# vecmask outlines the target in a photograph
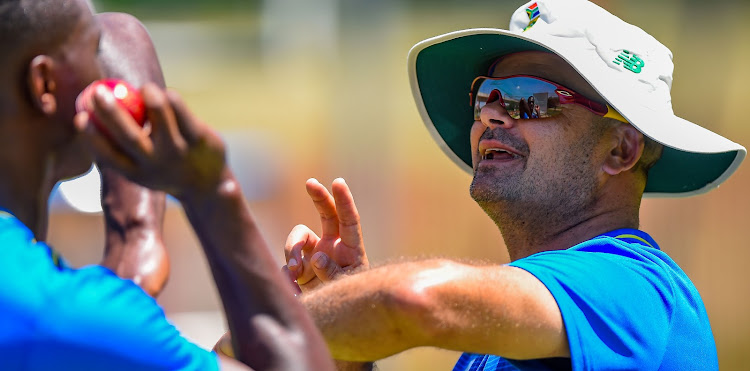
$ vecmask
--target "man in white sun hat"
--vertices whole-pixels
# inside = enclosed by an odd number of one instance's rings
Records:
[[[344,182],[334,181],[332,197],[319,182],[308,181],[308,191],[322,215],[322,239],[304,226],[295,228],[286,244],[287,267],[305,293],[302,298],[320,327],[335,358],[362,362],[380,359],[412,347],[435,346],[464,352],[453,370],[529,370],[564,369],[587,370],[641,369],[677,370],[718,368],[716,349],[709,321],[701,297],[687,276],[646,232],[638,230],[641,196],[692,196],[716,188],[736,170],[747,151],[740,145],[674,115],[670,95],[673,65],[671,52],[651,36],[585,0],[539,0],[525,3],[512,16],[509,30],[475,29],[458,31],[422,41],[412,48],[408,61],[412,89],[420,113],[431,134],[451,159],[474,176],[470,194],[500,228],[512,262],[501,266],[479,266],[438,259],[392,264],[348,275],[308,291],[343,271],[367,264],[353,201]]]

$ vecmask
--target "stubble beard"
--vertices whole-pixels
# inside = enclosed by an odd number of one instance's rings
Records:
[[[588,210],[596,198],[597,181],[588,157],[575,158],[572,152],[556,160],[556,164],[565,164],[569,166],[545,166],[546,169],[560,169],[554,173],[538,169],[536,171],[524,168],[522,173],[504,173],[499,170],[483,169],[476,171],[470,187],[470,195],[500,229],[504,236],[509,229],[515,232],[535,234],[542,236],[548,233],[554,233],[576,221]]]
[[[478,169],[475,173],[470,188],[470,196],[482,207],[500,203],[512,203],[521,199],[521,195],[518,179],[514,179],[507,174],[501,174],[495,173],[489,170]]]

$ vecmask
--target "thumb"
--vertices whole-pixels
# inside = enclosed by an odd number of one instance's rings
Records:
[[[311,259],[312,263],[313,270],[318,278],[323,282],[327,282],[332,280],[336,278],[339,274],[343,273],[343,269],[332,259],[331,260],[329,256],[322,252],[316,252]]]

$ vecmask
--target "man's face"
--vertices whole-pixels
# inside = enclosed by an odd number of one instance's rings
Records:
[[[566,209],[584,207],[592,201],[598,187],[603,151],[601,141],[594,124],[595,115],[584,108],[574,104],[563,105],[562,114],[550,118],[519,120],[511,118],[498,100],[483,106],[479,121],[474,122],[471,131],[471,142],[474,176],[471,188],[471,196],[486,210],[499,203],[520,208],[535,208],[560,213]],[[507,56],[496,65],[494,78],[520,74],[536,76],[558,83],[592,99],[601,100],[594,90],[563,60],[552,54],[537,52],[523,52]],[[487,149],[499,149],[509,152],[491,151]]]
[[[73,118],[75,114],[75,100],[80,92],[90,83],[102,77],[98,59],[101,31],[87,0],[78,0],[80,11],[80,16],[76,26],[70,36],[61,46],[55,56],[57,62],[60,69],[58,76],[58,110],[55,120],[59,121],[67,130],[61,139],[64,143],[60,153],[61,162],[58,169],[61,179],[74,176],[86,171],[91,165],[91,158],[73,128]]]
[[[76,96],[89,84],[95,80],[101,78],[101,70],[98,59],[101,30],[94,17],[87,1],[83,0],[78,0],[80,11],[80,16],[76,26],[70,36],[61,46],[56,56],[57,61],[60,65],[61,71],[59,75],[60,82],[59,103],[61,117],[72,120],[75,113],[74,104]]]

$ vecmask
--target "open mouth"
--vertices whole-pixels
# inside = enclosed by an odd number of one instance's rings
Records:
[[[519,157],[519,156],[506,150],[498,148],[487,148],[482,155],[482,160],[511,160]]]

